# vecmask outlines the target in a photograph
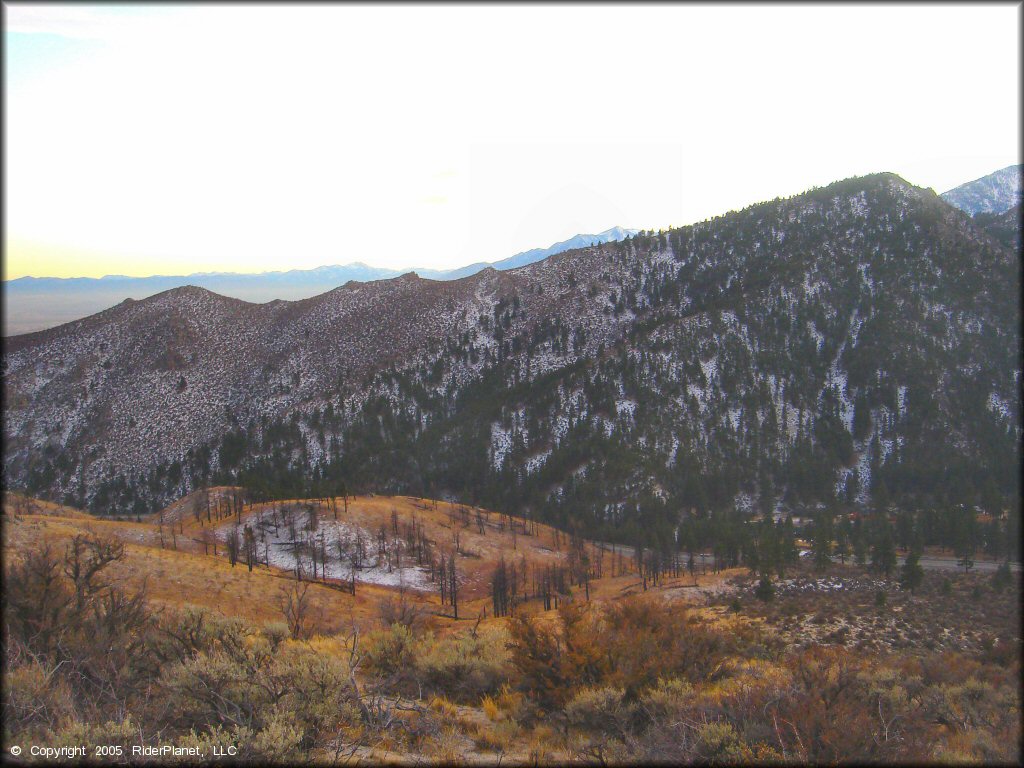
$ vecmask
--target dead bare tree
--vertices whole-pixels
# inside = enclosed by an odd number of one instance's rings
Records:
[[[306,626],[307,616],[309,609],[308,583],[292,582],[289,586],[283,589],[278,598],[278,604],[288,626],[293,639],[305,639],[308,635],[308,630]]]
[[[379,606],[379,612],[382,623],[386,627],[395,624],[399,624],[411,630],[415,630],[420,625],[423,614],[422,609],[410,600],[405,586],[400,588],[397,596],[393,596],[381,602]]]
[[[455,554],[453,553],[449,559],[449,582],[450,580],[449,593],[450,599],[453,610],[453,618],[458,620],[458,592],[459,580],[455,562]]]
[[[238,526],[236,524],[232,529],[231,533],[228,537],[227,542],[228,556],[231,566],[234,567],[237,563],[240,550],[240,543],[238,530]]]
[[[75,603],[77,610],[81,611],[87,599],[109,586],[97,580],[97,576],[109,563],[121,560],[124,554],[124,544],[119,540],[92,535],[78,534],[68,544],[65,551],[64,572],[71,580],[75,590]]]
[[[243,533],[245,557],[249,572],[252,572],[254,565],[257,560],[256,538],[249,524],[245,524]]]
[[[203,512],[206,508],[206,502],[205,497],[207,492],[205,489],[201,491],[196,491],[191,500],[191,511],[195,519],[195,521],[201,525],[203,524],[202,516]]]

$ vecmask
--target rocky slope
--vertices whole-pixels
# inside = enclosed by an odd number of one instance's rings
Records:
[[[412,276],[344,287],[303,301],[252,305],[195,288],[177,289],[44,332],[9,338],[4,356],[6,482],[103,511],[146,511],[203,483],[238,482],[280,492],[336,487],[445,495],[584,526],[593,534],[626,536],[638,526],[671,526],[680,509],[797,507],[814,503],[1001,503],[1017,498],[1020,435],[1019,265],[1014,253],[934,195],[887,173],[843,182],[683,228],[567,252],[509,272],[486,270],[461,280],[440,283]]]

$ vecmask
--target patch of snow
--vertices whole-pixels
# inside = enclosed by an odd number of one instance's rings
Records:
[[[619,418],[624,416],[632,420],[634,417],[637,406],[637,402],[631,399],[619,399],[616,403],[616,411]]]
[[[897,412],[900,417],[905,416],[906,410],[906,401],[907,385],[902,385],[897,388]]]
[[[824,336],[816,327],[813,321],[808,321],[807,326],[810,333],[814,339],[816,344],[816,349],[820,352],[824,344]]]
[[[734,407],[728,409],[728,420],[730,425],[733,430],[739,431],[741,410],[742,409]]]
[[[859,485],[855,501],[860,504],[864,504],[868,503],[870,497],[869,493],[872,479],[871,472],[871,455],[870,444],[866,442],[858,448],[857,454],[858,458],[856,468]]]
[[[524,467],[527,474],[532,474],[540,470],[550,456],[552,452],[550,449],[533,455],[527,458],[524,463]]]
[[[718,358],[716,354],[707,361],[701,360],[700,363],[702,369],[706,380],[709,384],[716,375],[717,373],[717,368]]]
[[[325,578],[344,581],[351,578],[353,567],[351,559],[339,552],[338,541],[346,552],[351,552],[361,538],[365,549],[360,567],[355,569],[356,582],[408,588],[423,591],[433,589],[426,569],[416,565],[414,560],[404,552],[404,541],[389,537],[388,547],[392,555],[390,566],[386,556],[380,555],[377,548],[377,535],[357,525],[327,518],[320,512],[315,530],[309,530],[307,513],[293,508],[290,513],[295,525],[282,524],[287,513],[280,513],[275,524],[275,507],[268,507],[252,515],[245,521],[252,529],[256,538],[256,558],[261,564],[268,560],[271,566],[294,572],[297,564],[305,579],[312,580]],[[221,542],[228,542],[235,524],[229,523],[219,527],[215,534]],[[318,551],[315,575],[312,554],[314,546]],[[239,541],[243,540],[244,524],[238,531]],[[320,561],[326,551],[326,562]]]
[[[855,196],[849,199],[851,210],[856,217],[861,218],[866,218],[869,212],[869,208],[866,199],[866,193],[862,191]]]
[[[1001,418],[1005,419],[1010,417],[1011,411],[1009,402],[1000,397],[997,392],[992,391],[987,398],[987,409],[998,414]]]
[[[491,455],[492,465],[496,471],[500,471],[505,461],[505,459],[512,446],[512,434],[510,430],[506,430],[497,422],[493,422],[491,430]]]

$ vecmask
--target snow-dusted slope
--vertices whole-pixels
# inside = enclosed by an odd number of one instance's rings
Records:
[[[862,502],[882,483],[893,497],[978,493],[984,485],[1013,496],[1020,436],[1018,276],[1016,255],[931,193],[886,174],[848,181],[680,229],[565,252],[508,272],[487,269],[461,280],[442,282],[413,277],[351,284],[303,301],[254,305],[190,287],[171,291],[44,332],[10,338],[5,353],[4,480],[46,495],[67,496],[98,511],[154,508],[200,484],[344,478],[350,488],[456,496],[522,512],[532,508],[554,520],[622,521],[691,506],[723,508],[738,503],[815,503],[835,497]]]
[[[1019,204],[1021,200],[1022,165],[1012,165],[943,193],[941,197],[947,202],[971,215],[979,213],[989,213],[1000,214]]]

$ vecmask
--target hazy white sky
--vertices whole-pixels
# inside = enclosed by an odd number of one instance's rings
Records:
[[[938,192],[1019,161],[1019,6],[470,6],[66,6],[5,3],[6,91],[6,192],[5,277],[134,275],[305,268],[357,260],[388,267],[447,267],[500,258],[574,235],[613,227],[657,228],[680,225],[849,176],[888,170]]]

